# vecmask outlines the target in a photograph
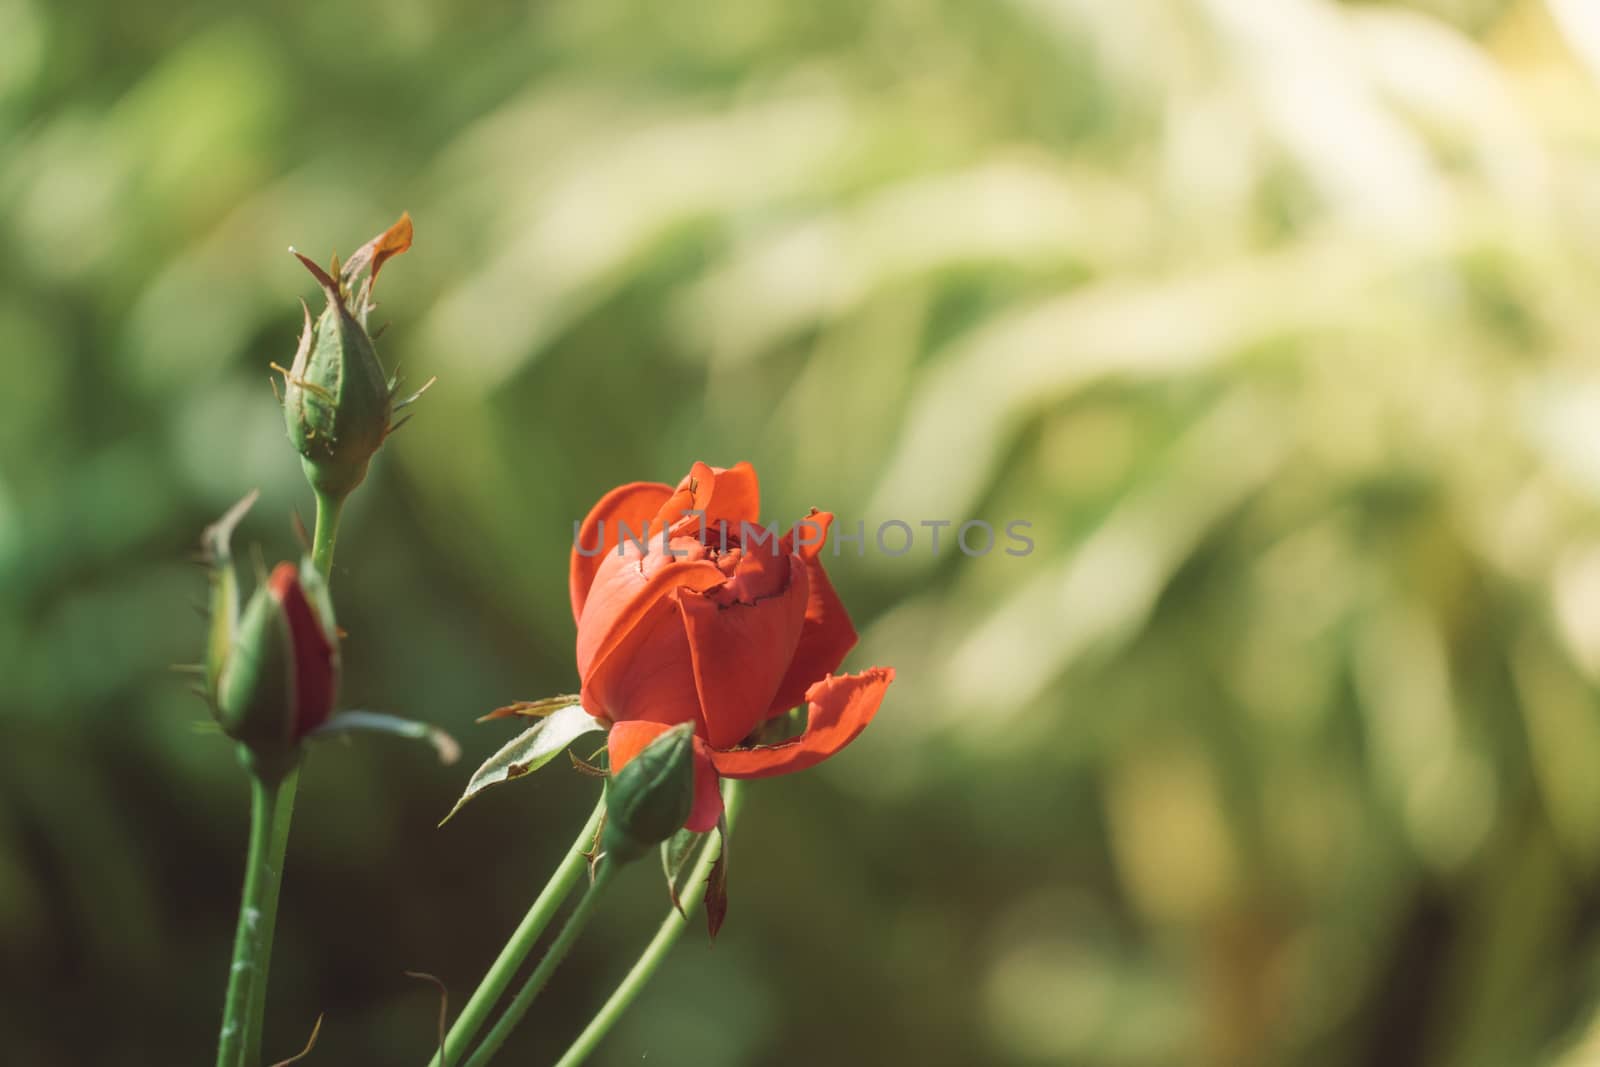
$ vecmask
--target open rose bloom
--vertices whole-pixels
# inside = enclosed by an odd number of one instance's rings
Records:
[[[893,669],[875,668],[853,675],[833,675],[858,637],[818,557],[833,515],[816,511],[779,539],[759,528],[759,488],[755,471],[745,462],[724,470],[697,463],[678,486],[640,482],[621,486],[603,497],[583,522],[571,560],[570,583],[583,707],[611,725],[608,748],[613,773],[674,724],[694,723],[696,801],[685,828],[701,832],[714,828],[722,810],[718,777],[754,778],[800,771],[835,754],[870,723],[893,677]],[[765,746],[749,742],[765,722],[804,703],[807,725],[800,736]]]

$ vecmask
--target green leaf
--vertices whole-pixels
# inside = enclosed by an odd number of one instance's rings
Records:
[[[605,724],[587,713],[580,704],[571,704],[547,715],[503,747],[480,766],[470,779],[462,796],[440,824],[447,822],[471,799],[487,788],[522,777],[540,768],[565,749],[575,739],[588,733],[606,729]]]
[[[411,739],[424,740],[432,744],[437,752],[441,762],[447,765],[455,763],[460,757],[460,746],[450,734],[433,725],[385,713],[357,710],[350,710],[334,714],[322,725],[306,736],[312,738],[361,732],[380,733]]]

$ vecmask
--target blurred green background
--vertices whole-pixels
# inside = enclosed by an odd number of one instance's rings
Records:
[[[864,634],[850,665],[894,664],[900,675],[873,729],[822,769],[751,787],[733,858],[730,919],[714,950],[696,930],[596,1059],[601,1064],[1570,1065],[1600,1062],[1600,11],[1587,0],[1009,0],[501,4],[433,0],[277,5],[250,14],[182,0],[0,0],[0,1060],[25,1067],[210,1063],[245,849],[246,781],[169,664],[197,659],[204,574],[185,562],[202,526],[253,485],[264,495],[241,534],[271,560],[295,553],[290,516],[311,506],[272,399],[266,364],[291,358],[309,279],[283,248],[347,253],[409,208],[417,245],[383,275],[380,353],[414,382],[440,377],[351,503],[333,584],[347,639],[344,703],[439,722],[465,743],[463,764],[440,768],[424,747],[372,742],[318,750],[302,780],[269,1000],[268,1058],[289,1056],[326,1011],[316,1064],[421,1064],[434,1034],[435,994],[403,969],[435,972],[462,1002],[587,812],[595,784],[556,766],[433,826],[509,728],[471,722],[494,705],[571,689],[576,682],[565,580],[572,521],[617,482],[676,479],[694,459],[758,465],[769,519],[823,507],[853,521],[1032,521],[1031,556],[846,553],[830,567]],[[660,880],[641,865],[517,1036],[506,1063],[547,1063],[579,1029],[663,913]]]

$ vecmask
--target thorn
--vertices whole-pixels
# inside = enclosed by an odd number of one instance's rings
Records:
[[[438,379],[437,375],[434,375],[420,388],[408,397],[394,404],[395,410],[399,410],[413,403],[417,400],[430,388],[436,383]]]
[[[203,675],[207,669],[204,664],[184,664],[171,664],[168,669],[174,673]]]
[[[575,770],[586,776],[600,778],[607,778],[607,772],[601,768],[583,759],[569,749],[568,752],[569,758]]]
[[[291,511],[291,519],[294,535],[303,553],[309,553],[311,549],[311,539],[302,518],[297,509]]]

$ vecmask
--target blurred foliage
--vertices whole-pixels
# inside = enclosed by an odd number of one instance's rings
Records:
[[[244,851],[245,780],[167,665],[197,658],[202,574],[182,563],[203,525],[253,485],[264,493],[241,538],[293,555],[290,513],[310,506],[266,379],[293,351],[307,279],[282,248],[348,252],[407,207],[417,219],[417,248],[384,275],[382,356],[414,381],[441,377],[351,503],[333,584],[347,640],[345,704],[428,718],[458,733],[472,767],[506,737],[475,714],[574,685],[564,571],[572,520],[616,482],[677,477],[693,459],[756,462],[771,519],[825,506],[870,532],[832,565],[865,637],[851,664],[893,663],[900,677],[874,729],[824,769],[753,788],[734,852],[731,918],[714,952],[690,937],[596,1062],[681,1064],[1588,1064],[1600,1057],[1600,360],[1600,17],[1586,0],[1126,0],[511,5],[407,0],[238,11],[178,2],[0,0],[0,728],[0,1047],[20,1065],[203,1063],[211,1056]],[[464,999],[584,815],[594,783],[553,769],[434,828],[466,779],[420,750],[370,743],[316,753],[302,785],[268,1010],[269,1053],[288,1056],[326,1010],[317,1063],[420,1064],[434,1032],[434,990],[400,972],[432,971]],[[517,1062],[545,1062],[575,1034],[664,909],[662,886],[641,868],[516,1039]],[[967,559],[946,545],[890,557],[870,544],[878,522],[1030,520],[1035,552]]]

